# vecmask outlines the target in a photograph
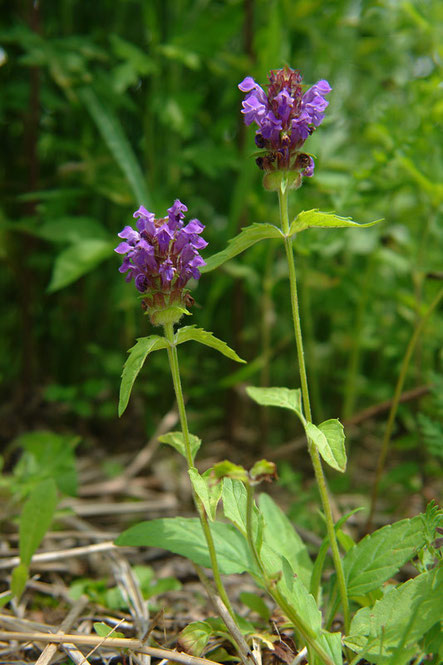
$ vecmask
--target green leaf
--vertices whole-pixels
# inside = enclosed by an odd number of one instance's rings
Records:
[[[283,234],[278,227],[267,223],[256,223],[242,229],[239,235],[229,241],[228,246],[222,251],[210,257],[207,261],[206,265],[199,270],[204,273],[214,270],[227,261],[233,258],[261,240],[268,239],[283,238]]]
[[[233,523],[246,538],[246,524],[247,502],[247,491],[242,481],[229,478],[225,478],[222,495],[223,501],[223,510],[225,517]],[[252,526],[253,533],[257,535],[259,528],[259,514],[255,503],[253,507]]]
[[[262,493],[259,498],[259,505],[260,511],[264,519],[263,540],[270,548],[275,550],[287,559],[295,575],[297,575],[306,587],[309,588],[313,565],[306,547],[302,540],[287,517],[284,513],[268,494]]]
[[[276,387],[267,388],[247,387],[246,390],[247,394],[257,403],[264,406],[275,406],[289,409],[295,412],[300,418],[301,414],[301,393],[300,389],[292,389]]]
[[[140,523],[130,528],[121,534],[115,542],[120,546],[150,546],[162,548],[183,556],[200,565],[208,568],[212,567],[205,538],[200,522],[197,518],[189,518],[177,517],[175,518],[164,518]],[[216,522],[210,525],[215,545],[220,570],[222,574],[230,574],[255,571],[255,566],[250,555],[246,540],[232,525]]]
[[[126,636],[122,633],[114,630],[114,629],[103,622],[94,622],[93,627],[98,636],[103,637],[111,636],[113,638],[123,638]]]
[[[57,504],[57,493],[56,484],[53,479],[47,479],[38,484],[33,490],[24,505],[20,516],[19,531],[19,550],[21,563],[29,566],[33,555],[41,542],[52,521]]]
[[[344,442],[345,438],[343,425],[336,419],[330,419],[322,423],[317,427],[311,423],[307,423],[305,428],[307,434],[316,446],[324,460],[333,468],[344,473],[347,460]]]
[[[186,626],[180,633],[178,638],[178,642],[181,648],[187,653],[198,657],[202,655],[209,640],[213,633],[212,627],[207,623],[203,621],[195,621]]]
[[[142,171],[134,152],[117,118],[111,110],[109,105],[104,105],[98,97],[92,87],[86,87],[78,90],[78,94],[94,121],[102,137],[113,155],[115,160],[123,172],[134,194],[134,200],[138,205],[141,203],[149,208],[150,200],[151,200]]]
[[[443,595],[443,567],[438,567],[422,574],[391,590],[372,607],[364,607],[355,614],[351,624],[349,637],[344,642],[352,649],[358,653],[364,652],[365,657],[373,663],[404,665],[414,657],[418,649],[417,643],[428,630],[441,620],[441,602]]]
[[[248,592],[240,592],[239,597],[240,601],[250,609],[255,612],[266,621],[269,621],[271,615],[271,611],[261,597],[254,593]]]
[[[202,502],[204,506],[206,513],[211,522],[215,520],[218,503],[222,494],[223,482],[214,483],[214,481],[211,477],[211,469],[207,470],[203,476],[199,474],[198,470],[194,468],[190,468],[188,472],[195,492]]]
[[[55,260],[51,279],[47,289],[50,294],[63,288],[77,280],[84,275],[97,267],[103,260],[112,256],[112,251],[115,243],[101,239],[88,239],[77,242],[65,249],[59,254]]]
[[[425,538],[422,517],[419,515],[411,519],[406,519],[384,527],[366,536],[346,554],[343,560],[344,572],[349,596],[353,597],[364,595],[380,587],[380,585],[395,574],[425,543]]]
[[[182,432],[169,432],[169,433],[162,435],[158,438],[158,442],[166,444],[171,446],[174,448],[186,459],[186,453],[183,434]],[[193,462],[196,454],[200,447],[202,442],[200,438],[192,434],[189,434],[189,442],[191,451],[191,455]]]
[[[379,222],[383,221],[382,219],[367,223],[359,223],[355,222],[350,218],[344,218],[329,212],[322,212],[317,209],[306,211],[302,211],[293,221],[290,227],[290,235],[300,232],[308,228],[316,227],[329,228],[363,228],[372,226]]]
[[[175,336],[175,343],[180,344],[192,340],[215,349],[232,360],[242,363],[247,362],[242,359],[224,342],[214,336],[212,332],[209,332],[194,326],[186,326],[178,330]]]
[[[123,414],[127,406],[134,382],[144,363],[149,353],[162,349],[167,348],[168,344],[166,339],[156,335],[140,338],[134,346],[128,350],[129,356],[125,363],[122,375],[118,411],[119,417]]]
[[[223,461],[215,464],[210,471],[211,475],[214,480],[218,480],[228,478],[235,480],[244,482],[248,482],[248,475],[246,470],[242,466],[234,464],[228,460]]]
[[[11,590],[12,594],[18,601],[21,597],[25,588],[29,575],[29,568],[25,563],[21,563],[13,569],[11,579]]]
[[[270,482],[277,478],[277,469],[276,464],[265,459],[261,459],[254,463],[253,467],[250,469],[249,474],[252,483],[257,484],[265,480]]]
[[[64,215],[53,219],[49,219],[30,230],[35,235],[54,243],[78,243],[86,239],[97,240],[110,240],[110,234],[99,221],[94,218],[83,216],[74,216]]]

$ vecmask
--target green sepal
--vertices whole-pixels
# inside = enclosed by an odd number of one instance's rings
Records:
[[[289,234],[290,235],[303,231],[309,228],[317,227],[324,228],[363,228],[372,226],[382,221],[381,219],[366,223],[359,223],[355,222],[350,218],[341,217],[333,213],[327,212],[322,212],[317,209],[307,211],[303,211],[295,218],[291,224]]]
[[[263,459],[256,462],[250,470],[249,475],[251,480],[251,484],[257,484],[264,480],[271,482],[273,480],[277,478],[277,471],[275,463],[269,461],[265,459]]]
[[[119,418],[123,414],[127,406],[135,380],[143,365],[149,353],[158,350],[168,348],[168,341],[163,337],[156,335],[139,338],[134,346],[129,349],[129,355],[125,363],[122,374],[118,410]]]
[[[186,450],[184,441],[183,432],[170,432],[158,437],[158,442],[165,444],[170,445],[186,459]],[[192,461],[194,461],[196,453],[198,452],[202,442],[200,438],[192,434],[189,434],[189,441],[191,452]]]
[[[223,482],[219,482],[212,477],[211,473],[212,469],[209,469],[201,476],[196,468],[190,468],[188,471],[193,488],[195,492],[202,502],[207,515],[210,521],[214,521],[216,516],[217,507],[221,497],[223,489]]]
[[[242,229],[238,235],[229,241],[227,247],[223,250],[212,256],[207,260],[206,265],[199,269],[201,273],[207,273],[217,268],[225,262],[230,260],[261,240],[270,239],[282,238],[283,234],[279,228],[271,224],[265,223],[255,223]]]
[[[205,329],[197,328],[193,325],[183,327],[178,330],[174,337],[175,344],[180,344],[191,340],[196,341],[204,345],[211,347],[232,360],[242,363],[246,363],[246,361],[240,358],[234,350],[232,349],[223,341],[214,336],[212,332],[205,331]]]

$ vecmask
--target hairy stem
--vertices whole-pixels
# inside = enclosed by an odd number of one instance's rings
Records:
[[[298,361],[304,414],[307,421],[312,423],[312,418],[306,368],[304,357],[302,334],[300,319],[295,264],[291,238],[289,236],[288,190],[283,185],[279,192],[281,227],[285,236],[284,240],[289,272],[292,314]],[[348,632],[350,619],[349,606],[342,562],[335,533],[333,517],[325,478],[318,450],[308,436],[308,447],[312,462],[325,516],[328,535],[339,588],[343,611],[345,632]]]
[[[443,289],[440,289],[417,325],[411,337],[403,359],[390,410],[382,444],[379,455],[376,470],[375,480],[372,488],[370,510],[368,519],[366,525],[366,530],[370,530],[378,494],[379,485],[383,472],[392,434],[394,424],[404,384],[412,355],[423,329],[431,315],[443,297]]]

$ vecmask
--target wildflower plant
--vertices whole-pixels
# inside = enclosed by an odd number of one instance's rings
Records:
[[[372,663],[403,665],[426,651],[425,638],[439,651],[442,646],[435,634],[443,581],[443,568],[433,563],[443,560],[435,539],[442,531],[442,511],[431,505],[426,514],[389,525],[355,543],[342,529],[348,514],[334,523],[323,463],[344,474],[347,462],[344,428],[337,418],[314,424],[312,417],[297,292],[297,278],[293,247],[297,234],[310,228],[362,228],[376,223],[360,224],[330,212],[302,211],[291,221],[289,214],[289,192],[302,186],[303,178],[314,176],[314,157],[304,149],[310,135],[322,124],[332,86],[323,79],[306,90],[299,72],[288,67],[270,72],[267,92],[248,75],[238,86],[245,95],[241,109],[246,125],[256,124],[257,166],[264,171],[264,187],[278,193],[280,224],[257,223],[243,229],[224,250],[204,261],[200,254],[207,244],[202,235],[204,227],[196,218],[185,223],[186,206],[177,199],[164,217],[157,218],[142,206],[135,212],[137,230],[127,225],[119,235],[122,240],[115,251],[124,257],[120,271],[135,283],[144,310],[153,325],[163,326],[163,334],[140,338],[131,349],[123,370],[118,414],[125,411],[134,382],[150,352],[166,349],[180,417],[181,430],[160,437],[160,441],[175,448],[186,460],[198,518],[174,517],[143,522],[128,529],[115,541],[120,545],[162,547],[193,560],[200,578],[225,626],[209,621],[192,623],[181,633],[180,645],[196,657],[208,652],[210,637],[223,633],[234,646],[243,665],[258,665],[251,646],[258,641],[270,648],[277,637],[260,631],[235,615],[221,575],[247,572],[280,608],[293,629],[298,650],[305,653],[310,665],[342,665],[343,657],[355,664],[363,658]],[[271,481],[276,477],[275,464],[261,459],[248,470],[226,459],[200,475],[194,462],[202,441],[189,431],[179,369],[178,347],[191,339],[211,347],[238,362],[244,362],[235,352],[209,332],[190,326],[174,328],[193,302],[187,286],[202,273],[212,270],[264,239],[279,239],[284,247],[288,266],[289,288],[300,387],[248,387],[248,395],[260,405],[283,408],[293,413],[303,425],[321,499],[326,529],[325,537],[314,562],[287,517],[265,493],[255,502],[255,487],[264,480]],[[382,590],[383,584],[418,554],[419,576],[388,591]],[[328,589],[322,585],[322,574],[329,549],[336,569]],[[330,625],[338,615],[344,630],[331,633]],[[217,509],[221,499],[225,521],[217,521]],[[213,584],[205,574],[203,568],[212,568]]]

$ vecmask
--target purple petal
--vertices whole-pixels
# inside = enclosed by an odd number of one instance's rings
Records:
[[[281,119],[284,125],[288,120],[295,100],[289,93],[287,89],[283,89],[275,98],[275,102],[276,100],[278,105],[277,110],[278,114]]]
[[[159,248],[161,252],[165,252],[168,248],[171,240],[174,234],[169,227],[168,223],[164,223],[156,232],[156,237],[158,242]]]
[[[135,285],[138,290],[142,293],[144,293],[147,289],[149,284],[148,283],[147,276],[140,272],[135,278]]]
[[[248,92],[252,90],[257,87],[257,85],[253,78],[249,76],[247,76],[239,85],[238,83],[238,88],[243,92]]]
[[[314,160],[311,156],[309,166],[305,168],[303,172],[302,172],[305,177],[312,177],[314,173],[314,169],[315,165]]]
[[[118,232],[118,237],[123,238],[127,240],[132,244],[136,244],[135,243],[139,238],[139,233],[138,233],[130,226],[128,225],[124,227],[124,228],[119,234]]]
[[[133,246],[130,245],[126,242],[121,242],[114,250],[115,252],[119,254],[124,254],[133,249]]]

